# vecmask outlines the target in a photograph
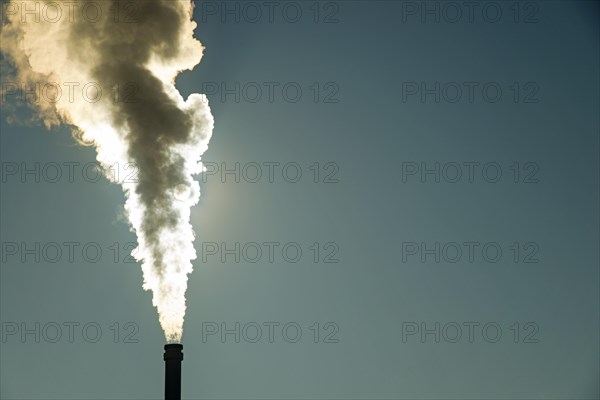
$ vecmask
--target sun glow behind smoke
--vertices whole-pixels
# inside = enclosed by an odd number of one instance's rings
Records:
[[[53,101],[41,98],[37,105],[37,112],[48,127],[63,123],[75,126],[79,140],[95,145],[98,160],[108,178],[121,185],[126,195],[125,211],[139,244],[133,254],[142,264],[145,290],[153,291],[153,304],[157,307],[160,322],[168,342],[180,342],[182,335],[188,274],[193,270],[191,260],[197,258],[193,244],[194,232],[190,223],[190,208],[199,201],[200,187],[192,176],[202,172],[201,155],[206,151],[214,123],[205,95],[192,94],[185,101],[174,86],[174,79],[180,71],[190,70],[201,61],[203,46],[192,36],[196,25],[191,19],[193,4],[188,0],[138,0],[126,2],[135,5],[134,21],[117,20],[119,1],[92,1],[107,17],[93,23],[86,19],[65,17],[51,22],[44,19],[22,18],[20,13],[6,13],[6,20],[1,33],[2,51],[16,68],[18,80],[29,85],[55,83],[61,88],[80,87],[92,83],[105,93],[99,100],[91,101],[83,96],[72,97],[64,93]],[[116,98],[110,94],[116,86],[133,88],[133,96]],[[114,168],[123,168],[134,165],[137,173],[135,180],[119,180],[130,171],[115,172]],[[13,1],[14,9],[19,9],[21,2]],[[88,0],[80,1],[82,8]]]

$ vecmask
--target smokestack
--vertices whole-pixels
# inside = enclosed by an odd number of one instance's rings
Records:
[[[181,400],[181,363],[183,359],[183,355],[182,351],[183,347],[182,344],[166,344],[164,347],[165,351],[164,355],[165,365],[165,400]]]

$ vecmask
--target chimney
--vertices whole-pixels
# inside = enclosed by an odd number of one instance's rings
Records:
[[[181,363],[183,359],[183,355],[182,351],[183,347],[182,344],[166,344],[164,347],[165,351],[164,355],[165,365],[165,400],[181,400]]]

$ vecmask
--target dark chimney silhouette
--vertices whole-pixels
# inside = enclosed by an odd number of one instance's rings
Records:
[[[165,365],[165,400],[181,400],[181,364],[183,359],[183,355],[182,351],[183,347],[181,344],[166,344],[164,347],[165,351],[164,355]]]

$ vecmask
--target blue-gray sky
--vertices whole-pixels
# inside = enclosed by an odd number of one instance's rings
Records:
[[[223,398],[590,399],[599,397],[599,9],[597,1],[474,2],[472,16],[464,3],[387,1],[279,2],[271,16],[264,2],[198,2],[195,10],[196,36],[207,47],[201,65],[177,78],[181,94],[208,92],[216,126],[205,158],[210,171],[201,181],[202,197],[191,213],[198,255],[189,282],[184,333],[183,398]],[[95,160],[94,149],[77,146],[67,129],[7,123],[15,95],[2,102],[0,153],[2,163],[0,305],[1,321],[0,397],[8,399],[159,399],[163,389],[162,334],[149,292],[143,292],[140,265],[126,262],[126,250],[136,238],[122,217],[122,190],[86,167]],[[39,164],[39,175],[20,173]],[[77,242],[70,261],[67,242]],[[54,180],[57,163],[62,176]],[[424,6],[435,14],[420,14]],[[255,23],[256,7],[263,13]]]

